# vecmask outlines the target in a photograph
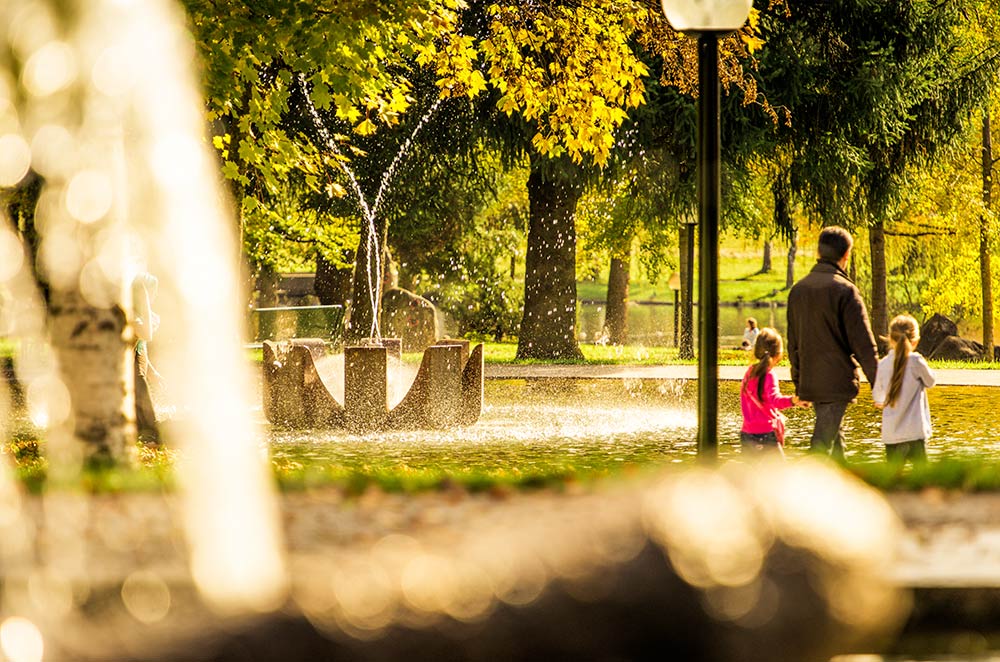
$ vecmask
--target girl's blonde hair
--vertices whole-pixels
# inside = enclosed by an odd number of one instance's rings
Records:
[[[914,349],[919,335],[919,328],[915,319],[908,315],[898,315],[890,322],[889,339],[895,352],[892,371],[885,406],[893,406],[899,397],[906,366],[909,356]]]
[[[770,369],[770,358],[783,354],[783,341],[781,336],[774,328],[764,327],[757,336],[753,350],[755,359],[758,359],[758,363],[754,365],[750,374],[750,378],[757,378],[758,399],[763,399],[763,378]]]

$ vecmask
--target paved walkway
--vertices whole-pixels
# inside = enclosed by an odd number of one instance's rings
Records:
[[[661,379],[666,380],[697,379],[698,366],[694,365],[635,366],[621,365],[562,365],[540,364],[517,365],[507,364],[485,364],[485,378],[491,379],[555,378],[560,379]],[[1000,370],[956,369],[936,369],[935,373],[938,385],[987,386],[1000,386]],[[741,380],[747,368],[740,366],[719,366],[719,380]],[[775,375],[782,381],[791,381],[788,367],[778,367]]]

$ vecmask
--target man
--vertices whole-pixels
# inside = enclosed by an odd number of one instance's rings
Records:
[[[841,425],[847,405],[855,400],[859,391],[858,366],[870,383],[874,383],[877,366],[877,350],[865,305],[857,288],[849,278],[845,270],[849,261],[853,242],[851,235],[841,227],[832,226],[823,229],[818,240],[818,261],[809,274],[794,285],[789,294],[787,314],[787,341],[792,380],[800,400],[813,402],[816,418],[811,444],[812,450],[829,454],[839,461],[844,461],[844,438]]]

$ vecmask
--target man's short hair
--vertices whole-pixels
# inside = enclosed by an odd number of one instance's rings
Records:
[[[844,228],[837,226],[831,226],[823,229],[819,235],[818,244],[818,252],[821,259],[829,260],[835,262],[839,262],[847,253],[852,248],[853,242],[851,234]]]

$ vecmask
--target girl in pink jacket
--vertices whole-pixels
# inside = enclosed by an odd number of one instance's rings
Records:
[[[783,355],[783,342],[779,333],[773,328],[763,328],[757,336],[753,350],[757,362],[749,367],[742,381],[740,401],[743,419],[740,437],[743,451],[753,453],[775,451],[783,455],[785,417],[779,411],[794,406],[808,407],[809,403],[801,401],[794,395],[785,397],[781,394],[777,378],[773,375],[772,368],[779,363]]]

